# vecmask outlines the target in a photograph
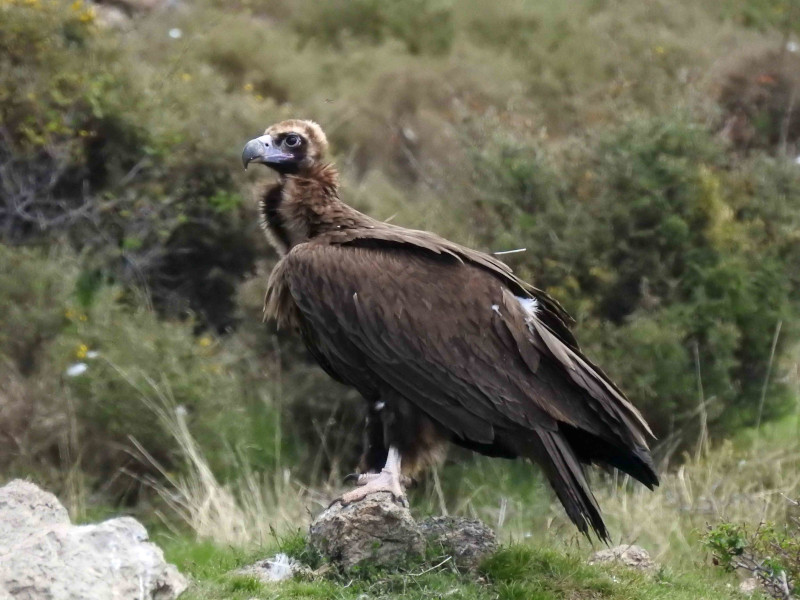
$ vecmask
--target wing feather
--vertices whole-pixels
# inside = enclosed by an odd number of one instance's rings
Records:
[[[287,256],[286,283],[302,317],[315,331],[321,351],[336,372],[369,372],[372,386],[388,386],[456,435],[477,443],[491,443],[499,430],[530,429],[557,430],[559,421],[627,447],[631,442],[646,448],[644,421],[616,388],[609,386],[571,343],[561,341],[543,321],[527,318],[504,281],[465,261],[452,261],[452,257],[388,248],[306,244],[295,247]]]

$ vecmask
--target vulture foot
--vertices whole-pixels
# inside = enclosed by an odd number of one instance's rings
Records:
[[[366,473],[358,476],[356,482],[357,488],[351,491],[346,493],[338,499],[344,505],[346,505],[363,499],[370,494],[380,492],[390,492],[397,501],[401,502],[404,506],[408,507],[408,501],[405,495],[404,488],[411,483],[411,479],[395,472],[384,469],[379,473]]]
[[[381,473],[350,473],[343,478],[342,482],[346,484],[349,483],[355,483],[355,485],[360,486],[364,485],[371,480],[377,478]],[[399,476],[401,485],[405,490],[416,488],[419,482],[416,478],[410,477],[402,474]]]

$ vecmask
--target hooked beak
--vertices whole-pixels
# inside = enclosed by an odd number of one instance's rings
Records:
[[[248,165],[253,162],[269,165],[279,165],[288,163],[296,159],[293,155],[282,152],[274,145],[271,135],[263,135],[248,142],[243,149],[242,158],[243,165],[246,171]]]

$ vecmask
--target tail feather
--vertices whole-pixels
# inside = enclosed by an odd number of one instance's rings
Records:
[[[597,502],[588,485],[581,465],[568,443],[559,431],[537,431],[533,436],[526,439],[523,454],[541,466],[561,503],[570,519],[582,533],[589,538],[589,527],[601,541],[608,543],[610,539],[608,531],[604,522]]]
[[[659,481],[652,458],[647,448],[634,445],[630,447],[621,447],[599,437],[566,424],[560,424],[559,429],[581,463],[613,467],[631,476],[652,490],[659,485]]]

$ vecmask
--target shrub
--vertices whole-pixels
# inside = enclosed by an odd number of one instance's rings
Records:
[[[757,421],[761,394],[771,363],[778,364],[794,333],[799,283],[794,269],[800,248],[794,231],[800,215],[790,200],[800,186],[800,176],[791,164],[765,158],[739,163],[731,162],[712,135],[683,116],[633,122],[613,134],[600,135],[588,147],[567,150],[560,159],[549,161],[535,148],[510,145],[477,157],[483,192],[472,208],[486,223],[481,231],[485,245],[491,248],[527,247],[527,252],[514,258],[516,267],[566,304],[579,321],[579,335],[591,354],[616,377],[653,424],[659,436],[678,432],[705,412],[718,433]],[[775,416],[787,407],[789,390],[772,376],[763,416]],[[775,358],[771,357],[771,347],[779,323],[783,324]],[[683,432],[685,440],[696,439],[691,427]]]
[[[454,33],[451,12],[448,6],[436,0],[413,0],[401,3],[386,3],[379,0],[333,1],[322,4],[315,2],[301,2],[297,8],[294,23],[302,44],[312,40],[341,49],[347,36],[375,45],[382,43],[387,38],[394,38],[402,42],[410,54],[440,54],[448,51],[452,43]]]
[[[182,414],[192,435],[202,440],[202,448],[213,471],[224,480],[242,460],[256,470],[275,469],[282,452],[292,452],[281,432],[275,388],[269,374],[249,358],[247,350],[210,335],[195,336],[191,322],[164,321],[123,288],[100,282],[88,302],[81,299],[81,264],[62,247],[49,256],[38,251],[0,247],[0,303],[7,308],[0,316],[0,355],[5,384],[0,441],[3,465],[17,472],[28,468],[40,473],[42,465],[55,464],[68,471],[76,460],[94,485],[101,482],[117,494],[139,484],[121,476],[121,470],[144,475],[154,469],[134,448],[133,439],[168,469],[178,469],[185,459],[176,439],[164,424],[163,414]]]
[[[746,55],[739,59],[724,76],[717,99],[724,111],[725,117],[722,135],[741,150],[763,148],[775,153],[796,155],[800,138],[800,117],[796,108],[800,91],[800,55],[783,49]]]
[[[254,236],[258,220],[244,206],[231,176],[236,154],[220,156],[219,148],[204,146],[205,130],[193,129],[194,122],[177,116],[183,112],[208,117],[225,98],[212,80],[193,83],[191,74],[178,74],[169,85],[135,65],[108,33],[93,26],[94,10],[81,2],[26,2],[14,0],[0,5],[0,118],[4,124],[0,136],[0,239],[7,243],[41,243],[56,237],[68,238],[73,246],[89,253],[88,260],[101,275],[129,284],[148,286],[158,307],[173,315],[192,311],[221,330],[233,323],[232,298],[237,280],[250,271],[261,236]],[[195,107],[198,88],[202,86],[204,102]]]
[[[794,593],[800,569],[800,524],[795,517],[789,524],[782,526],[762,522],[752,533],[744,526],[726,522],[710,527],[705,537],[706,547],[712,552],[714,564],[718,565],[728,571],[738,570],[756,578],[761,588],[774,598],[782,600],[790,600],[797,597]]]

